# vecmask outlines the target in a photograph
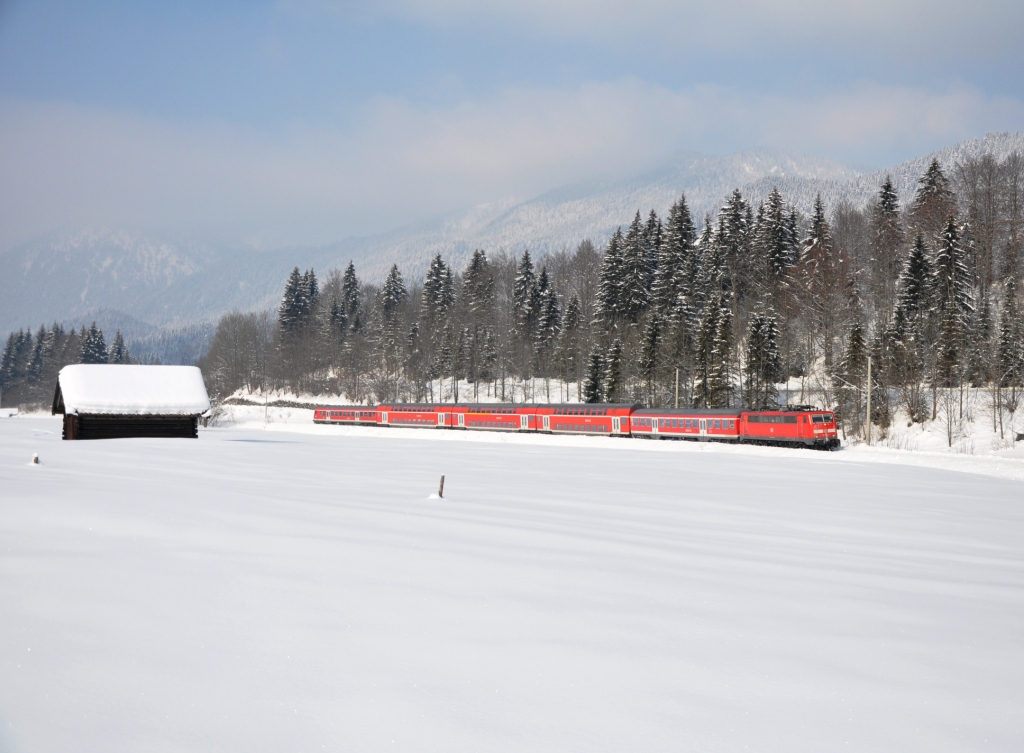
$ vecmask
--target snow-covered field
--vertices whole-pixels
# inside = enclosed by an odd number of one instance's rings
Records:
[[[0,420],[0,750],[5,751],[805,751],[1024,750],[1024,459],[858,449],[832,453],[582,437],[529,437],[405,429],[342,429],[309,425],[307,410],[274,409],[265,428],[261,410],[242,408],[232,425],[201,431],[200,439],[61,442],[59,420],[26,416]],[[446,474],[444,499],[431,497]]]

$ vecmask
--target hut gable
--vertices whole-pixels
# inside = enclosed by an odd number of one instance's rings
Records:
[[[79,364],[64,367],[59,373],[52,408],[53,414],[65,414],[64,438],[71,439],[159,436],[197,436],[198,418],[211,408],[200,369],[190,366]]]

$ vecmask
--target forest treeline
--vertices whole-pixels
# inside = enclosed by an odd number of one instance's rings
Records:
[[[1024,225],[1024,158],[1017,153],[1000,162],[988,155],[956,164],[947,172],[934,160],[920,178],[912,202],[902,207],[888,178],[867,208],[843,202],[827,209],[819,196],[809,217],[801,215],[776,189],[755,208],[735,189],[715,216],[694,219],[683,195],[664,216],[639,213],[600,250],[590,242],[542,257],[476,250],[465,269],[455,270],[438,254],[421,282],[405,280],[396,265],[381,286],[361,282],[352,263],[319,279],[313,270],[291,272],[277,313],[228,313],[218,324],[211,347],[201,363],[214,394],[271,387],[298,393],[343,394],[355,401],[467,401],[484,394],[506,400],[564,400],[564,385],[576,385],[582,400],[639,402],[651,406],[674,405],[678,380],[681,405],[765,407],[798,400],[799,394],[779,395],[779,385],[799,377],[804,398],[838,410],[855,430],[864,404],[868,357],[872,357],[872,419],[885,428],[899,409],[915,422],[935,417],[940,401],[971,387],[990,386],[1009,411],[1015,410],[1024,362],[1022,322],[1018,299]]]
[[[120,331],[116,332],[109,350],[102,331],[94,321],[88,329],[83,325],[79,332],[73,327],[66,332],[62,325],[55,323],[48,327],[42,325],[34,335],[30,329],[9,333],[0,361],[0,399],[3,405],[36,407],[48,405],[53,396],[58,372],[66,365],[82,363],[111,363],[118,364],[131,363],[132,359]]]

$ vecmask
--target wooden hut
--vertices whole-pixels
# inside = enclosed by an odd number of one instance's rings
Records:
[[[52,405],[52,413],[64,415],[63,438],[67,440],[137,437],[180,437],[197,438],[199,419],[210,410],[210,403],[200,370],[191,366],[78,364],[64,367],[59,373]]]

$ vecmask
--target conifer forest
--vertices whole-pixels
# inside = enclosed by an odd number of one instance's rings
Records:
[[[651,406],[766,407],[806,402],[836,409],[847,431],[862,431],[870,357],[872,423],[884,430],[897,416],[913,424],[962,411],[966,394],[982,389],[992,398],[994,424],[1017,410],[1024,371],[1024,322],[1018,298],[1024,239],[1024,159],[1017,153],[1000,162],[988,155],[943,168],[935,160],[921,177],[910,204],[902,207],[890,180],[883,182],[870,206],[826,205],[819,196],[809,217],[796,210],[777,189],[755,207],[735,189],[715,216],[693,217],[682,195],[664,217],[639,211],[600,248],[588,240],[540,258],[498,250],[476,250],[463,270],[435,255],[423,280],[407,280],[395,265],[380,286],[361,281],[353,264],[321,274],[294,269],[286,281],[278,311],[229,313],[219,320],[210,349],[199,361],[214,398],[273,390],[294,394],[335,395],[357,402],[535,401],[636,402]],[[53,377],[63,363],[129,359],[118,337],[108,354],[98,331],[66,332],[56,326],[9,336],[0,376],[4,391],[52,391]]]
[[[106,363],[119,364],[131,363],[132,359],[119,330],[108,348],[103,332],[94,321],[88,328],[83,325],[79,332],[73,326],[68,331],[59,322],[48,326],[42,325],[35,334],[30,330],[9,333],[0,362],[0,392],[4,405],[19,405],[35,408],[44,407],[48,409],[55,388],[58,371],[66,365],[79,363],[92,364]]]

